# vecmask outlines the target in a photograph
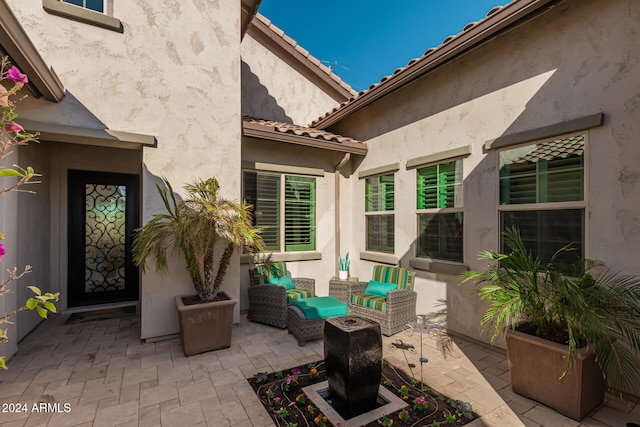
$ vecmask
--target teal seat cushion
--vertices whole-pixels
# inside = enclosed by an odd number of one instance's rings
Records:
[[[267,282],[270,284],[285,286],[286,290],[290,290],[295,288],[295,286],[290,275],[284,275],[286,276],[278,277],[271,277],[267,278]]]
[[[364,292],[365,294],[369,294],[386,298],[388,291],[399,289],[397,284],[387,283],[370,280]]]
[[[321,297],[317,297],[301,299],[293,301],[293,305],[301,310],[307,320],[309,320],[347,315],[348,309],[348,305],[330,296],[323,296]]]

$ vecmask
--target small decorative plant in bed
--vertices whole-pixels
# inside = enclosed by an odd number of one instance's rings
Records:
[[[251,386],[277,426],[294,427],[318,426],[323,427],[334,425],[318,409],[303,392],[302,388],[327,380],[324,361],[320,361],[282,371],[270,373],[259,373],[248,379]],[[365,427],[384,426],[413,426],[417,427],[462,426],[477,418],[470,403],[451,399],[429,388],[384,360],[380,384],[408,403],[406,407],[369,423]]]

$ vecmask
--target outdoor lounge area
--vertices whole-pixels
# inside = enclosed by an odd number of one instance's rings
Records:
[[[0,426],[202,426],[249,426],[262,427],[274,425],[246,379],[256,373],[280,370],[322,359],[323,340],[314,341],[301,348],[285,330],[248,321],[244,317],[234,329],[232,347],[185,358],[178,339],[145,344],[140,339],[139,317],[96,321],[67,325],[65,315],[55,315],[41,324],[20,344],[19,353],[8,363],[9,369],[0,373],[0,398],[3,403],[58,403],[61,413],[0,412]],[[608,395],[604,405],[580,423],[569,419],[543,406],[514,394],[510,388],[506,357],[503,351],[454,337],[454,352],[445,361],[435,348],[435,343],[428,339],[424,341],[424,351],[429,360],[424,369],[425,383],[453,398],[471,402],[480,418],[472,422],[471,426],[562,426],[625,427],[627,422],[640,420],[640,405],[628,404]],[[419,337],[402,332],[392,337],[383,337],[383,356],[396,366],[409,370],[407,362],[419,365],[418,355],[392,348],[389,344],[398,340],[419,346]],[[69,403],[69,412],[64,412],[64,403]]]

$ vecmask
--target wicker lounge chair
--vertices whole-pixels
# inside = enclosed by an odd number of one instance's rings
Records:
[[[315,296],[315,280],[310,278],[291,278],[296,288],[288,291],[285,287],[267,283],[269,277],[281,277],[290,274],[287,270],[285,261],[275,263],[257,265],[249,270],[251,285],[248,290],[249,302],[249,311],[247,319],[281,328],[286,328],[288,324],[288,307],[294,299],[298,299]]]
[[[353,284],[351,288],[352,293],[350,298],[349,309],[350,314],[357,315],[374,321],[380,324],[382,334],[389,336],[393,335],[408,327],[408,322],[416,322],[416,307],[417,295],[413,288],[414,273],[404,268],[379,265],[374,265],[372,277],[373,281],[397,285],[393,290],[388,290],[385,297],[365,292],[370,282],[358,282]]]

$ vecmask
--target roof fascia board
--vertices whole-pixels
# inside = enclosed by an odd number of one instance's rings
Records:
[[[315,122],[314,126],[320,129],[325,129],[379,99],[397,90],[459,56],[479,46],[490,39],[537,15],[557,3],[560,0],[521,0],[523,1],[509,3],[500,10],[468,30],[464,31],[447,43],[439,47],[412,66],[408,66],[397,74],[361,95],[348,104],[325,117],[321,118]]]
[[[259,7],[261,3],[261,0],[241,0],[241,41],[249,28],[251,22],[256,14]]]
[[[48,67],[11,10],[5,0],[0,0],[0,44],[2,48],[9,56],[12,60],[28,77],[30,84],[26,84],[32,91],[37,98],[41,96],[50,101],[56,102],[60,102],[65,94],[63,85],[53,69]]]
[[[309,71],[311,75],[324,83],[330,90],[328,94],[338,102],[343,102],[348,100],[354,96],[355,92],[353,93],[344,87],[317,66],[311,63],[309,59],[299,51],[295,47],[283,40],[283,38],[276,34],[263,22],[259,19],[255,18],[251,21],[248,32],[260,41],[266,40],[275,44],[305,69]]]
[[[70,143],[88,145],[132,149],[140,149],[144,146],[151,147],[157,147],[157,141],[155,137],[150,135],[107,129],[89,128],[30,120],[26,119],[17,120],[28,132],[38,132],[38,139],[44,141]]]
[[[362,155],[366,155],[368,150],[366,146],[362,146],[351,144],[347,142],[343,143],[330,141],[325,141],[314,138],[287,133],[277,132],[271,128],[255,123],[249,123],[243,122],[243,133],[245,136],[274,141],[301,145],[335,151]]]

